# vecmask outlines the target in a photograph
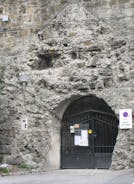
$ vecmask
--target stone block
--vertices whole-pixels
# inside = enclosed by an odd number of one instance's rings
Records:
[[[104,84],[103,80],[98,80],[96,83],[96,90],[100,90],[104,89]]]
[[[103,76],[112,76],[112,69],[106,68],[101,69],[99,70],[99,74]]]
[[[111,47],[112,49],[116,49],[120,48],[125,45],[126,45],[126,41],[124,40],[118,40],[116,41],[116,40],[111,43]]]
[[[5,156],[5,160],[7,164],[13,165],[17,165],[21,164],[23,160],[22,160],[21,156],[15,155],[11,155],[13,156]]]

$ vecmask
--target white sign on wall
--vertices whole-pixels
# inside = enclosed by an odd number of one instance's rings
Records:
[[[28,122],[26,118],[24,119],[22,119],[21,122],[21,130],[27,130],[28,128]]]
[[[120,109],[119,112],[119,125],[120,129],[128,129],[132,128],[132,109]]]
[[[8,22],[8,18],[9,20],[8,15],[3,15],[2,18],[3,23],[4,22]]]

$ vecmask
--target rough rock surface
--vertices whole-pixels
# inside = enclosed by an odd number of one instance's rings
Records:
[[[13,164],[19,164],[22,160],[26,162],[34,168],[45,169],[51,167],[51,150],[55,148],[53,137],[53,132],[60,132],[60,122],[62,117],[56,113],[61,104],[67,100],[73,100],[73,97],[92,94],[104,99],[115,112],[118,115],[119,108],[132,108],[134,112],[134,71],[133,52],[134,48],[132,40],[133,27],[132,26],[133,3],[115,2],[111,0],[109,3],[95,1],[79,3],[68,3],[62,1],[63,5],[58,1],[51,1],[50,5],[44,4],[40,1],[16,3],[16,10],[20,14],[16,18],[14,6],[7,1],[3,1],[2,7],[6,13],[10,13],[10,22],[2,22],[1,41],[0,45],[1,49],[1,64],[4,60],[6,66],[5,79],[6,85],[1,95],[0,136],[0,140],[1,152],[11,154],[11,155],[4,158],[9,162]],[[130,130],[120,130],[113,155],[112,168],[117,169],[130,168],[134,167],[134,144],[134,129]],[[20,73],[25,73],[29,79],[25,90],[19,80]],[[28,129],[26,132],[21,130],[20,125],[21,119],[26,117],[28,120]],[[125,19],[130,20],[129,29],[124,21]],[[125,14],[118,12],[124,9],[126,10]],[[124,33],[124,23],[128,30]],[[114,10],[118,10],[117,14],[113,15]],[[53,16],[47,14],[49,9]],[[117,28],[117,19],[120,20]],[[45,7],[49,8],[44,13]],[[3,8],[8,4],[7,8]]]

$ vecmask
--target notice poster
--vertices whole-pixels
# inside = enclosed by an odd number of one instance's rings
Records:
[[[70,131],[71,135],[73,133],[75,133],[75,131],[74,126],[70,126]]]
[[[88,146],[88,130],[81,130],[81,134],[78,136],[79,135],[75,135],[74,140],[74,145],[77,146]]]
[[[119,125],[120,129],[128,129],[132,128],[132,109],[120,109],[119,112]]]
[[[79,136],[75,135],[74,138],[74,145],[76,146],[80,146],[81,138],[81,136]]]
[[[88,146],[88,131],[86,130],[81,130],[81,139],[80,146]]]

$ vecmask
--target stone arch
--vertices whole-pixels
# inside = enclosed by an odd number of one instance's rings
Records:
[[[114,115],[112,116],[116,116],[114,112],[108,104],[101,98],[99,98],[94,95],[83,96],[79,95],[73,96],[63,101],[62,101],[56,109],[55,112],[57,114],[55,118],[51,121],[53,121],[53,126],[51,136],[51,149],[49,153],[49,157],[50,167],[57,169],[61,167],[61,129],[64,118],[72,113],[72,115],[76,112],[80,113],[80,111],[84,111],[89,110],[89,109],[88,105],[89,105],[91,109],[93,109],[97,111],[100,109],[105,112]],[[89,101],[92,103],[88,104],[87,105],[85,100],[85,106],[83,107],[82,105],[79,109],[78,106],[79,102],[83,99],[88,99],[88,103]],[[76,108],[71,109],[71,106],[73,106],[73,104],[76,104]]]
[[[79,98],[80,98],[81,95],[72,95],[71,97],[64,100],[58,105],[53,114],[54,115],[50,121],[51,121],[52,125],[51,127],[52,127],[50,131],[51,143],[51,148],[48,154],[48,167],[51,169],[59,169],[60,167],[60,158],[61,160],[60,153],[61,138],[60,134],[62,118],[64,113],[69,105],[74,101]]]

